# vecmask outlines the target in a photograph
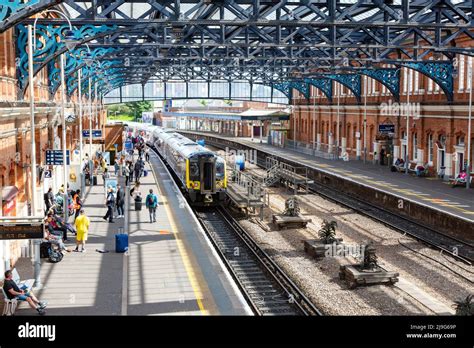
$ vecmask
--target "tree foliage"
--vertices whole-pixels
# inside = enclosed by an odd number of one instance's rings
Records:
[[[336,233],[337,222],[335,221],[331,221],[323,220],[323,222],[321,226],[321,228],[318,232],[318,234],[322,241],[326,244],[330,244],[336,241],[335,235]]]
[[[151,102],[147,101],[138,101],[136,102],[129,102],[125,103],[125,107],[129,108],[131,114],[136,118],[141,118],[142,114],[142,112],[146,112],[153,111],[153,106]]]

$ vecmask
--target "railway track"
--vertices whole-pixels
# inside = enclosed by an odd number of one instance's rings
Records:
[[[309,186],[309,191],[353,210],[363,215],[367,216],[404,234],[406,234],[420,241],[449,255],[458,260],[470,265],[474,264],[474,245],[465,242],[447,235],[428,227],[374,205],[323,185],[319,183],[314,183]],[[265,169],[265,160],[261,157],[257,157],[257,165],[261,168]],[[211,145],[217,148],[221,148],[217,142]]]
[[[322,314],[271,258],[235,220],[221,207],[195,207],[193,210],[201,224],[249,303],[256,315],[281,315],[292,316],[302,315],[309,316]],[[169,166],[164,161],[175,181],[179,180]],[[161,157],[154,147],[147,144],[157,155]]]
[[[440,250],[467,264],[471,265],[474,261],[474,246],[441,233],[435,230],[412,221],[403,217],[387,211],[377,206],[368,203],[317,183],[309,185],[310,192],[320,195],[330,200],[347,207],[361,214],[369,217],[399,231]]]
[[[309,301],[299,289],[276,264],[258,245],[246,231],[221,207],[195,209],[196,215],[247,299],[256,315],[323,315],[320,311]]]

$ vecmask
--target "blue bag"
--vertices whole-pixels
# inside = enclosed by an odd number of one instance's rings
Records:
[[[126,234],[121,231],[122,233],[119,233],[115,235],[115,249],[117,253],[122,253],[127,251],[128,249],[128,234]]]

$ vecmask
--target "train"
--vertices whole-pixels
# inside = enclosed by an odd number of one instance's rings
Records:
[[[217,205],[225,201],[227,186],[227,177],[226,164],[225,160],[214,152],[185,137],[174,130],[148,124],[138,123],[128,123],[127,126],[131,129],[141,131],[147,134],[146,141],[147,145],[155,149],[180,181],[182,189],[185,194],[193,205]]]

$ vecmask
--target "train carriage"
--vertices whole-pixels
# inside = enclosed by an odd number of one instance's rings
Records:
[[[153,146],[160,155],[166,162],[180,180],[183,189],[186,193],[193,204],[198,205],[206,205],[219,203],[224,201],[226,193],[227,183],[226,165],[225,160],[206,148],[172,130],[156,126],[140,124],[129,124],[130,127],[147,132],[149,146]]]

